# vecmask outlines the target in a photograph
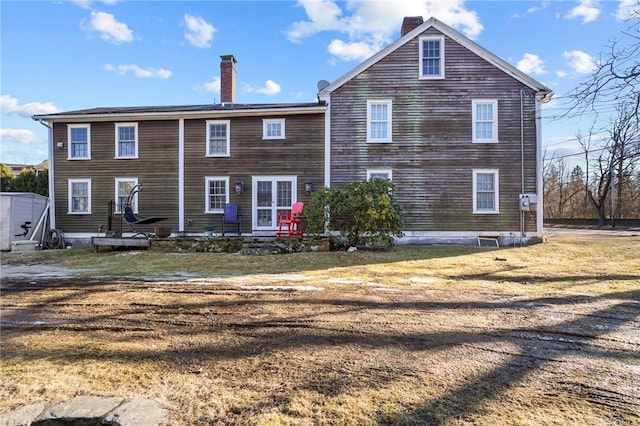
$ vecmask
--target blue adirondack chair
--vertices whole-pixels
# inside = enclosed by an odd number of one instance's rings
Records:
[[[224,207],[224,211],[222,221],[222,236],[226,235],[225,234],[225,225],[237,225],[238,233],[239,237],[241,234],[241,215],[238,214],[238,205],[233,203],[227,203]]]

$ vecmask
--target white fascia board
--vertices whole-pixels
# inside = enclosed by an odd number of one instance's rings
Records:
[[[89,122],[106,121],[145,120],[182,119],[190,119],[206,117],[220,118],[227,117],[245,117],[269,115],[284,115],[318,114],[326,112],[326,106],[320,104],[319,106],[295,108],[274,108],[252,109],[223,110],[183,111],[138,113],[115,113],[93,114],[66,114],[36,115],[32,117],[35,120],[43,121],[51,123],[60,122]]]

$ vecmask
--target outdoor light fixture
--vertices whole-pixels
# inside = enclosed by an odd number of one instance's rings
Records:
[[[64,148],[64,142],[57,142],[56,146],[58,147],[56,148]]]
[[[241,195],[244,191],[244,184],[239,178],[235,183],[235,192],[239,195]]]
[[[305,181],[305,191],[308,195],[309,194],[312,192],[313,188],[313,183],[310,178]]]

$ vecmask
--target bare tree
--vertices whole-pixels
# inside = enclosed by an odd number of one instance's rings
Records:
[[[599,114],[604,107],[613,105],[620,99],[628,99],[636,117],[640,112],[640,0],[636,0],[636,8],[628,22],[628,28],[618,37],[610,41],[600,60],[596,64],[593,74],[586,80],[577,86],[576,90],[570,95],[572,102],[567,115],[572,116],[577,116],[589,111]]]

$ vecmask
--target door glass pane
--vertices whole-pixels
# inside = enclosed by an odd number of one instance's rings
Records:
[[[277,207],[291,207],[292,203],[292,181],[277,181]]]
[[[272,183],[268,181],[257,181],[257,207],[271,207],[272,203]]]

